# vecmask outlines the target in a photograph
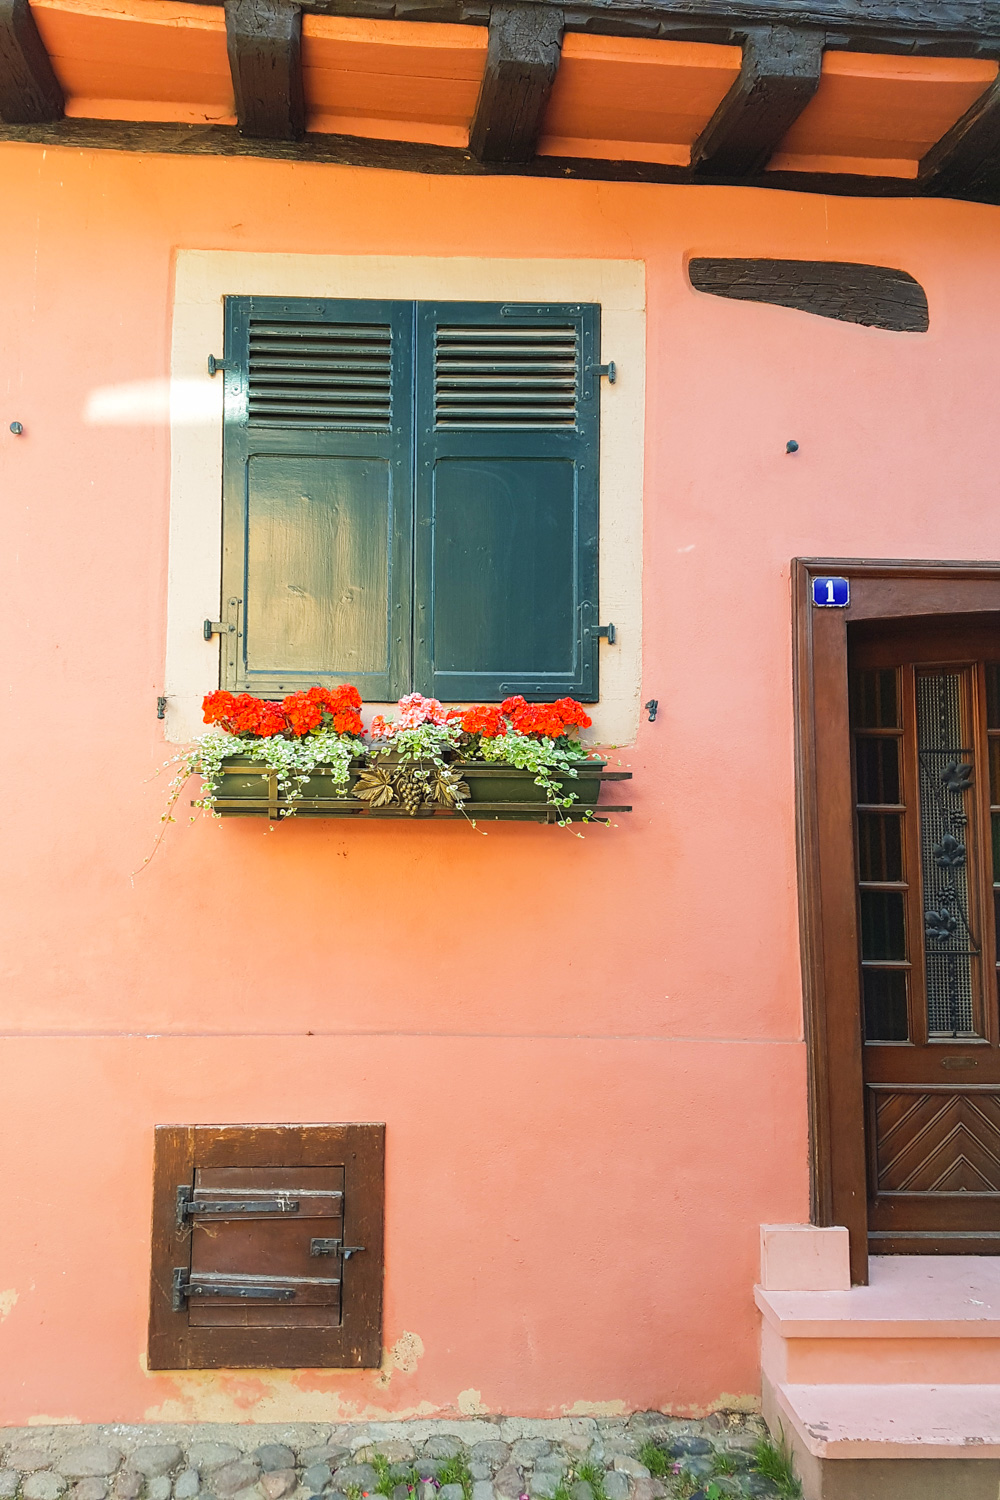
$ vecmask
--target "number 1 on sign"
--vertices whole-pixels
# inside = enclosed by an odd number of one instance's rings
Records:
[[[826,580],[826,602],[831,605],[835,603],[835,598],[834,583],[831,577]]]

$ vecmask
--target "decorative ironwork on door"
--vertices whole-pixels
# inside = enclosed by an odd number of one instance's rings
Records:
[[[920,853],[923,903],[925,982],[928,1037],[972,1037],[982,1034],[976,1025],[974,997],[981,982],[979,974],[981,947],[974,933],[969,898],[968,858],[969,796],[974,783],[973,751],[966,741],[971,738],[963,722],[962,679],[958,672],[925,672],[916,675],[916,711]]]

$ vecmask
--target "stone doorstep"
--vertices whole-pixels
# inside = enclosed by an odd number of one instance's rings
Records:
[[[920,1256],[870,1257],[870,1285],[830,1291],[796,1291],[755,1289],[755,1300],[765,1319],[783,1338],[1000,1338],[1000,1257]]]
[[[989,1257],[898,1257],[872,1257],[870,1286],[834,1291],[796,1291],[755,1289],[755,1299],[763,1317],[761,1349],[763,1374],[776,1386],[891,1385],[909,1384],[978,1386],[992,1384],[1000,1375],[1000,1259]]]

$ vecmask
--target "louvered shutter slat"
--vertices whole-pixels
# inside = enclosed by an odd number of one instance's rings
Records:
[[[248,387],[250,424],[277,424],[285,428],[326,427],[356,427],[388,430],[391,424],[392,352],[391,329],[374,324],[325,325],[314,319],[260,320],[250,317]],[[289,385],[301,387],[292,400],[289,396]]]

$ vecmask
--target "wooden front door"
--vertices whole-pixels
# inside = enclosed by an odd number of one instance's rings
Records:
[[[871,1253],[1000,1253],[1000,1009],[998,1005],[997,916],[1000,905],[1000,630],[995,617],[960,617],[861,622],[847,627],[869,1240]]]

